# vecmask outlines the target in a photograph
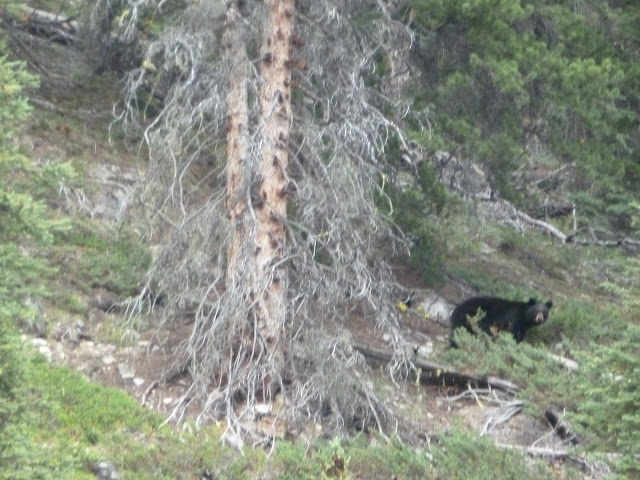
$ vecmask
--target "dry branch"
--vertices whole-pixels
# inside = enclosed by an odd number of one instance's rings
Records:
[[[576,361],[560,356],[554,354],[548,353],[549,357],[556,362],[564,366],[567,370],[572,371],[576,371],[579,369],[579,365]]]
[[[141,398],[141,405],[144,406],[148,397],[156,388],[160,387],[165,386],[177,378],[188,373],[188,369],[187,365],[179,365],[175,366],[163,374],[161,378],[154,381],[147,388],[143,394]]]
[[[486,377],[458,372],[448,367],[430,362],[415,360],[414,365],[420,373],[420,383],[425,384],[435,384],[445,386],[467,387],[467,390],[459,395],[448,399],[452,401],[469,397],[479,399],[478,394],[483,395],[483,400],[495,401],[505,408],[504,414],[499,418],[495,420],[491,417],[484,428],[484,432],[489,431],[496,426],[507,421],[522,410],[522,403],[518,401],[505,403],[494,396],[486,397],[496,389],[512,396],[521,388],[508,380],[488,376]],[[544,417],[562,439],[574,445],[581,442],[561,413],[550,407],[545,412]],[[390,362],[393,357],[393,353],[356,343],[353,348],[370,361],[379,362]],[[568,454],[554,450],[540,449],[532,447],[526,452],[542,456],[549,456],[558,455],[564,459]],[[577,368],[577,363],[570,361],[564,362],[566,359],[552,355],[555,359],[560,360],[569,368]],[[484,392],[480,389],[489,389]]]
[[[640,241],[626,237],[618,239],[612,240],[602,240],[597,237],[595,231],[591,228],[588,229],[592,240],[575,240],[567,238],[567,242],[574,243],[581,246],[594,245],[605,247],[640,247]],[[572,237],[576,237],[573,234]]]
[[[566,243],[567,237],[564,233],[552,225],[548,223],[541,220],[535,219],[523,212],[518,210],[515,210],[516,215],[519,220],[534,226],[561,240],[564,243]]]
[[[53,103],[38,97],[33,96],[29,97],[29,102],[39,107],[61,115],[70,116],[86,121],[90,120],[107,119],[111,118],[112,114],[111,110],[104,110],[100,111],[81,109],[68,109],[60,107]]]
[[[543,182],[547,182],[562,175],[566,171],[571,169],[575,167],[575,163],[572,162],[564,165],[558,168],[549,174],[531,183],[530,186],[537,186]]]

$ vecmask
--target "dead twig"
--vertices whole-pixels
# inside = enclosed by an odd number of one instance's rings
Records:
[[[572,371],[576,371],[579,369],[579,365],[576,361],[560,356],[554,354],[548,353],[547,355],[556,362],[564,366],[567,370]]]

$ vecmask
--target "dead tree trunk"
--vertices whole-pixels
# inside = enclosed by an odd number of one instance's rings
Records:
[[[250,181],[249,168],[247,154],[248,146],[249,110],[247,88],[247,74],[248,64],[246,50],[240,30],[240,13],[235,2],[230,2],[227,11],[227,26],[224,39],[227,56],[229,60],[230,81],[227,99],[227,150],[226,203],[233,231],[232,238],[228,246],[227,257],[226,286],[227,290],[235,290],[241,282],[241,273],[244,269],[242,263],[242,246],[248,241],[247,206],[247,199],[246,186]]]
[[[262,53],[262,87],[260,93],[261,116],[258,127],[261,131],[262,147],[259,156],[256,213],[257,220],[254,283],[259,288],[256,292],[258,331],[262,336],[268,351],[270,365],[276,375],[280,372],[284,359],[282,336],[286,311],[287,276],[283,263],[283,254],[286,237],[286,226],[288,145],[292,118],[291,109],[291,41],[293,33],[294,0],[270,0],[268,17]],[[266,378],[266,394],[272,390],[271,379]]]
[[[283,263],[286,229],[288,142],[291,125],[291,98],[290,94],[291,64],[290,56],[293,25],[294,0],[271,0],[268,5],[269,11],[265,24],[260,73],[261,87],[259,94],[260,113],[256,126],[257,146],[249,151],[249,110],[247,90],[247,67],[245,46],[238,31],[239,10],[233,1],[227,9],[227,38],[226,46],[231,65],[230,91],[228,95],[227,154],[227,205],[233,228],[232,237],[227,254],[226,290],[243,292],[250,307],[248,321],[258,342],[250,347],[250,361],[258,361],[262,367],[262,378],[257,393],[269,399],[278,388],[284,359],[283,331],[285,320],[287,278]]]

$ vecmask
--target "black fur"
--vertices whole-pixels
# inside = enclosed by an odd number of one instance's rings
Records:
[[[455,347],[456,345],[453,339],[453,333],[457,328],[464,327],[473,335],[474,331],[468,319],[476,315],[479,309],[483,309],[484,315],[477,323],[477,327],[493,337],[500,331],[509,331],[518,343],[522,341],[527,330],[533,326],[540,325],[546,321],[553,304],[550,300],[545,303],[538,303],[534,298],[530,298],[528,302],[519,302],[493,297],[474,297],[464,301],[453,310],[450,320],[452,329],[451,346]]]

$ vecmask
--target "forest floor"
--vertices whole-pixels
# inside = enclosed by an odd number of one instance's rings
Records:
[[[46,339],[34,339],[35,344],[56,363],[70,366],[91,380],[106,386],[120,388],[148,407],[169,418],[177,405],[184,398],[189,384],[188,379],[177,374],[166,383],[162,380],[163,372],[170,371],[174,360],[170,353],[178,339],[183,339],[189,334],[191,326],[187,318],[184,323],[158,331],[155,327],[135,332],[121,327],[128,322],[122,313],[106,313],[93,309],[88,320],[64,314],[50,320],[56,324],[55,331],[71,331],[80,319],[84,324],[82,339],[75,338],[71,335],[51,336]],[[378,395],[396,426],[396,432],[407,442],[414,445],[423,445],[449,430],[456,421],[470,430],[488,434],[499,443],[527,447],[561,448],[563,440],[555,435],[553,429],[545,420],[520,413],[503,422],[497,420],[509,412],[511,396],[500,392],[462,391],[456,387],[420,384],[411,380],[392,380],[383,369],[371,368],[368,373]],[[426,319],[423,312],[413,308],[402,313],[401,325],[406,339],[417,349],[425,348],[428,356],[448,348],[449,329],[434,319]],[[371,322],[355,314],[347,323],[354,342],[383,350],[387,345],[381,331],[372,329]],[[270,433],[276,414],[275,410],[252,423],[244,426],[262,433]],[[323,435],[321,425],[309,425],[302,435],[307,442]],[[187,418],[196,419],[201,412],[201,407],[193,401],[186,411]],[[285,424],[275,435],[290,438],[298,434],[288,431]],[[123,340],[113,342],[115,332],[121,332]]]

